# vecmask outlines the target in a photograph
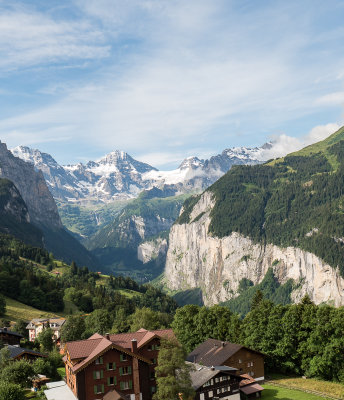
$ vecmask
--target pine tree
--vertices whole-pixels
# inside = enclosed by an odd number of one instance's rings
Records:
[[[180,345],[176,340],[166,340],[162,339],[158,359],[158,364],[155,370],[157,385],[157,391],[152,399],[157,400],[176,400],[180,398],[184,400],[190,400],[194,398],[195,394],[191,384],[190,372],[191,367],[185,363],[185,355],[184,351]]]

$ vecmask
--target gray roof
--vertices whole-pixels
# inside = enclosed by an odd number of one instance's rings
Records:
[[[28,353],[33,355],[42,356],[40,357],[45,357],[47,356],[39,352],[29,349],[24,348],[17,346],[8,345],[7,348],[9,349],[10,353],[10,358],[15,358],[21,355],[21,354]]]
[[[193,367],[190,372],[190,375],[192,383],[192,387],[196,390],[202,386],[205,383],[220,373],[225,372],[235,374],[237,370],[236,368],[220,366],[213,367],[209,367],[202,365],[196,363],[186,362],[187,365]]]
[[[0,335],[1,333],[17,336],[22,338],[23,336],[20,334],[16,332],[8,330],[7,328],[0,328]]]

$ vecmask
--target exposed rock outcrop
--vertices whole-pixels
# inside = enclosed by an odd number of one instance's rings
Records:
[[[139,245],[137,251],[137,258],[145,264],[153,260],[155,260],[159,265],[163,264],[165,260],[168,247],[167,240],[162,238],[157,238],[157,239],[149,241],[144,242]]]
[[[25,203],[28,209],[31,220],[31,222],[39,226],[44,226],[52,228],[62,228],[62,224],[58,212],[56,204],[48,188],[43,175],[41,171],[36,171],[33,165],[13,156],[11,152],[7,149],[6,144],[0,142],[0,177],[7,179],[14,183]]]
[[[281,248],[272,244],[264,245],[254,242],[249,238],[234,232],[228,237],[221,238],[213,237],[208,234],[208,228],[211,221],[209,215],[214,203],[213,195],[210,191],[206,191],[195,206],[191,214],[189,224],[175,224],[171,229],[165,271],[165,277],[168,287],[173,290],[196,288],[202,288],[203,300],[206,306],[224,301],[236,296],[241,279],[246,278],[257,284],[261,282],[269,268],[273,268],[274,274],[282,285],[289,279],[293,279],[297,288],[292,292],[292,298],[296,303],[307,293],[316,304],[327,302],[337,306],[344,305],[344,279],[340,276],[338,271],[313,254],[294,247]]]

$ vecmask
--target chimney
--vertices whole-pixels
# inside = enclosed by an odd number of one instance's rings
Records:
[[[137,341],[136,339],[132,339],[131,342],[131,350],[134,354],[137,350]]]
[[[215,369],[215,367],[213,366],[211,366],[211,370],[214,371]]]
[[[222,347],[225,347],[225,343],[226,342],[222,341]]]
[[[106,333],[105,336],[107,340],[110,340],[110,334],[108,333]]]

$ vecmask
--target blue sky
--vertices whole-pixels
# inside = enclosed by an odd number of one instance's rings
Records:
[[[124,150],[136,158],[162,168],[173,168],[186,156],[207,157],[231,146],[254,146],[262,144],[272,137],[278,142],[281,152],[291,150],[324,137],[343,124],[344,86],[344,1],[184,0],[52,0],[10,1],[0,0],[0,139],[10,146],[27,145],[51,153],[59,163],[73,163],[97,158],[115,149]]]

